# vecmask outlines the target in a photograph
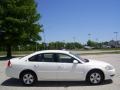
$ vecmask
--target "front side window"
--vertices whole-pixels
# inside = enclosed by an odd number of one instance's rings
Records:
[[[63,63],[73,63],[74,58],[68,55],[64,54],[58,54],[58,62]]]

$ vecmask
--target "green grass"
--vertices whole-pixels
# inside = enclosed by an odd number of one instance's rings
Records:
[[[7,60],[9,60],[14,57],[9,58],[7,57],[2,56],[4,57],[0,57],[0,61]]]
[[[109,50],[107,51],[112,50],[120,50],[120,48],[105,48],[101,49],[93,49],[89,50],[85,49],[76,49],[72,51],[93,51],[100,50],[98,51]]]
[[[15,55],[13,54],[17,55],[18,53],[18,55],[25,54],[30,54],[36,51],[13,51],[12,54]],[[4,51],[0,52],[0,55],[6,55],[6,52],[2,52]]]
[[[112,52],[105,52],[93,53],[81,53],[81,55],[96,55],[109,54],[120,54],[120,51],[114,51]]]

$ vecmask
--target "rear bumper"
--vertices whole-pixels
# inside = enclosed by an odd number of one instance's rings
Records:
[[[105,80],[112,79],[115,75],[115,69],[111,70],[106,71],[105,76]]]
[[[17,70],[15,70],[11,67],[6,68],[6,71],[5,72],[8,77],[17,78],[18,79],[19,78],[19,74],[15,71]]]

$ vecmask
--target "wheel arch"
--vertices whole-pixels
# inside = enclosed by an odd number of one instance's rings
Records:
[[[103,76],[103,81],[105,79],[105,75],[103,71],[103,70],[96,68],[89,70],[87,74],[86,75],[86,79],[84,80],[87,80],[90,73],[95,72],[93,71],[97,71],[100,72]]]
[[[24,69],[26,70],[21,71],[19,75],[19,78],[21,78],[22,74],[26,72],[30,72],[34,74],[35,75],[37,80],[38,80],[37,74],[32,70],[28,69]]]

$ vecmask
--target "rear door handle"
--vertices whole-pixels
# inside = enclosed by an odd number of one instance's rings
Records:
[[[35,68],[38,68],[40,66],[38,65],[34,65]]]
[[[59,65],[58,69],[62,69],[64,67],[60,66]]]

